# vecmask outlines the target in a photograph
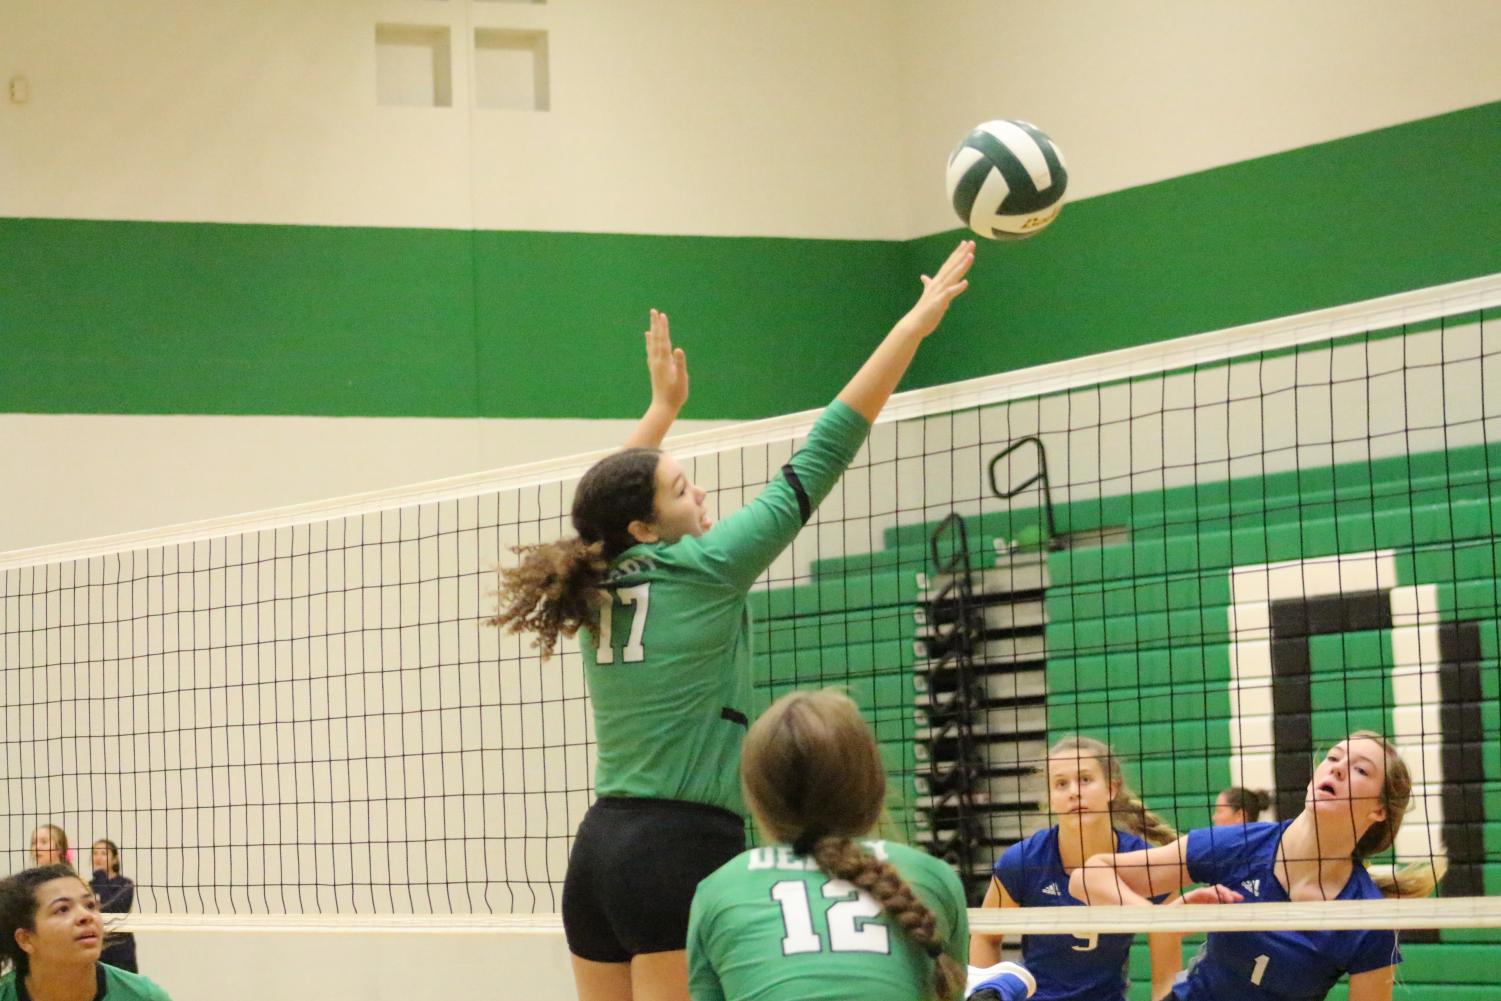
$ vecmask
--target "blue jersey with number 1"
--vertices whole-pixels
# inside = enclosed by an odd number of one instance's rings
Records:
[[[1031,1001],[1122,1001],[1129,985],[1125,970],[1132,934],[1091,936],[1055,935],[1026,935],[1023,939],[1023,963],[1038,981]],[[1068,893],[1069,876],[1064,870],[1059,849],[1059,830],[1056,826],[1040,832],[1008,848],[994,867],[994,875],[1011,899],[1023,907],[1083,905]],[[1136,835],[1116,831],[1117,852],[1130,852],[1151,847]]]
[[[1202,952],[1174,992],[1181,1001],[1322,1001],[1341,976],[1385,968],[1401,961],[1395,931],[1346,931],[1215,932],[1208,935]],[[1289,898],[1276,876],[1274,865],[1280,840],[1291,821],[1218,827],[1191,831],[1187,836],[1187,866],[1192,879],[1205,884],[1221,884],[1242,894],[1245,902],[1286,902]],[[1363,865],[1357,865],[1336,900],[1378,899],[1382,896]]]

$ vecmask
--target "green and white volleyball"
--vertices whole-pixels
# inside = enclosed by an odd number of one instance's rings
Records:
[[[949,158],[946,181],[949,198],[960,219],[976,233],[989,239],[1022,239],[1039,233],[1057,217],[1062,206],[1067,183],[1067,171],[1062,154],[1049,137],[1030,123],[1014,120],[995,120],[980,124],[965,137]]]

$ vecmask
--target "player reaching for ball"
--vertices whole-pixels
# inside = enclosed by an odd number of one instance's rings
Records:
[[[1142,904],[1149,895],[1168,893],[1196,882],[1212,884],[1187,896],[1191,903],[1376,899],[1385,896],[1427,896],[1441,873],[1433,864],[1423,862],[1377,880],[1362,860],[1391,848],[1411,800],[1411,774],[1396,749],[1377,733],[1360,730],[1334,746],[1315,770],[1301,814],[1289,821],[1204,828],[1161,847],[1093,857],[1071,877],[1070,893],[1092,904]],[[1349,977],[1349,1001],[1391,1001],[1396,964],[1401,960],[1394,931],[1320,931],[1209,933],[1201,954],[1168,996],[1169,1001],[1320,1001],[1346,973]]]
[[[753,583],[797,534],[850,462],[925,338],[935,330],[953,300],[965,290],[975,244],[964,240],[924,285],[916,304],[899,320],[810,431],[805,444],[750,504],[711,526],[702,490],[677,460],[653,447],[629,447],[594,464],[577,485],[570,518],[577,534],[557,542],[520,548],[521,564],[501,572],[500,609],[492,624],[535,634],[544,656],[554,651],[560,636],[579,636],[592,701],[597,748],[596,799],[579,827],[565,879],[562,910],[579,997],[585,1001],[687,999],[685,946],[689,908],[697,882],[744,849],[743,812],[736,771],[751,704],[748,592]]]

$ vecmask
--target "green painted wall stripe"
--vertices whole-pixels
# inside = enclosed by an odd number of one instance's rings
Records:
[[[936,265],[960,231],[904,242],[0,219],[0,412],[270,414],[473,417],[630,417],[643,405],[639,335],[648,306],[666,308],[692,357],[694,418],[757,418],[817,406],[830,398],[917,291],[916,273]],[[1500,102],[1072,204],[1054,226],[1033,241],[982,245],[973,289],[918,361],[907,387],[933,385],[1501,271],[1501,188],[1493,180],[1501,154]]]
[[[0,298],[0,411],[56,413],[173,413],[476,417],[625,417],[638,414],[646,399],[641,334],[651,305],[669,310],[679,342],[689,347],[694,390],[689,416],[751,418],[817,406],[832,397],[899,312],[904,293],[887,280],[902,268],[902,245],[882,242],[707,238],[0,219],[0,260],[6,261],[6,291]]]

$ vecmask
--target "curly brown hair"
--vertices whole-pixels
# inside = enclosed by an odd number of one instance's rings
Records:
[[[544,660],[554,653],[560,636],[573,637],[581,627],[597,628],[600,611],[610,603],[604,586],[611,560],[638,542],[628,528],[633,521],[651,521],[655,512],[656,472],[661,453],[655,449],[635,448],[619,451],[597,462],[579,479],[570,516],[577,535],[550,543],[513,547],[512,552],[522,557],[518,566],[500,569],[496,613],[486,623],[513,632],[532,632]]]
[[[746,800],[759,826],[769,838],[791,844],[799,854],[812,858],[824,874],[847,881],[869,894],[907,935],[935,961],[929,987],[939,1001],[960,997],[965,984],[966,970],[947,953],[933,912],[916,896],[896,868],[864,851],[853,839],[869,832],[880,818],[887,782],[875,739],[852,699],[833,689],[793,692],[779,699],[751,727],[744,741],[741,771]]]

